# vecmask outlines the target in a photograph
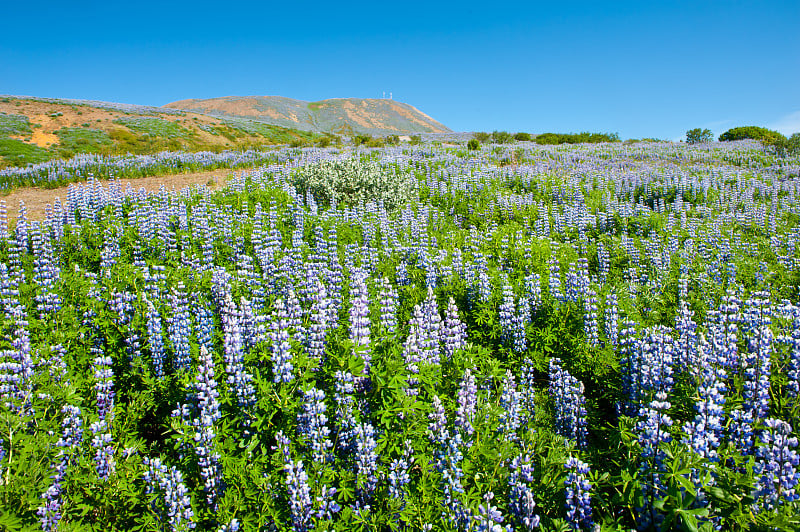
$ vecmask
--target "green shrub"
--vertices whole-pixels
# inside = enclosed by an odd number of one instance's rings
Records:
[[[20,140],[0,137],[0,156],[8,165],[17,166],[24,166],[28,164],[44,162],[50,159],[51,155],[49,151],[34,144],[28,144]]]
[[[745,126],[730,129],[719,136],[719,141],[731,141],[749,139],[762,141],[764,144],[771,145],[781,140],[785,140],[787,138],[779,132],[765,128],[756,126]]]
[[[113,143],[109,135],[102,131],[94,129],[68,128],[63,128],[54,132],[59,138],[60,143],[59,150],[61,156],[66,157],[76,153],[107,153]],[[88,123],[83,126],[88,128]]]
[[[352,141],[355,146],[365,145],[366,144],[372,140],[372,138],[370,135],[362,134],[357,134],[352,137]]]
[[[557,133],[552,133],[548,132],[537,135],[533,140],[540,145],[552,145],[567,144],[590,143],[613,142],[619,142],[620,140],[618,133],[592,133],[588,132],[563,134]]]
[[[477,150],[480,148],[480,144],[478,140],[473,138],[468,141],[467,146],[469,150]]]
[[[489,142],[491,136],[489,133],[485,132],[478,132],[474,133],[474,138],[479,141],[479,142],[484,144]]]
[[[406,202],[414,194],[413,175],[406,173],[389,173],[375,162],[356,159],[349,159],[341,161],[326,161],[301,167],[295,170],[292,175],[292,181],[298,191],[303,195],[310,191],[318,203],[325,206],[342,202],[350,207],[365,202],[382,200],[387,209],[392,209]]]
[[[3,113],[0,113],[0,136],[21,135],[28,135],[32,133],[30,122],[27,117],[19,115],[11,115]]]
[[[174,122],[160,118],[146,117],[136,117],[132,118],[117,118],[114,123],[122,125],[133,131],[155,137],[172,139],[177,138],[187,138],[191,136],[191,132]]]
[[[511,134],[505,131],[497,131],[495,130],[492,134],[492,141],[497,144],[506,144],[512,142],[513,138]]]
[[[713,137],[711,131],[707,129],[696,128],[686,131],[686,142],[690,144],[707,143],[712,141]]]
[[[779,139],[770,144],[770,148],[777,156],[782,157],[800,155],[800,133],[793,133],[788,139],[782,135]]]
[[[532,137],[529,133],[522,132],[518,132],[514,134],[513,138],[518,141],[531,141]]]

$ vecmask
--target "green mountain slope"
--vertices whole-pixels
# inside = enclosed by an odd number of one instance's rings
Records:
[[[346,134],[354,133],[375,135],[433,133],[451,132],[447,127],[410,105],[393,100],[381,99],[340,98],[309,102],[278,96],[229,96],[216,98],[183,100],[166,104],[165,108],[196,112],[213,116],[245,118],[280,126],[323,133]]]

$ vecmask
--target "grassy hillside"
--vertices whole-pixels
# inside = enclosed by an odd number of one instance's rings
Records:
[[[0,96],[0,167],[19,166],[87,153],[110,155],[155,153],[166,150],[205,151],[219,151],[227,149],[243,149],[278,144],[300,145],[332,142],[334,136],[292,129],[241,118],[214,117],[198,113],[151,107],[73,100],[58,100],[22,97]]]
[[[440,133],[451,132],[447,127],[410,105],[393,100],[377,99],[341,98],[310,102],[277,96],[229,96],[217,98],[184,100],[167,104],[164,108],[197,112],[220,117],[242,117],[269,124],[317,132],[350,135],[355,134],[384,135],[405,135],[425,133]]]

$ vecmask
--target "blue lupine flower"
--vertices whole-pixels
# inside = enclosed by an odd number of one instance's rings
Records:
[[[619,342],[619,333],[618,324],[619,316],[617,296],[615,292],[611,292],[606,295],[604,322],[605,328],[605,335],[608,342],[615,348]]]
[[[558,434],[575,442],[578,447],[582,449],[586,447],[587,435],[585,401],[583,384],[574,377],[567,371],[561,368],[561,361],[554,357],[549,364],[549,378],[550,382],[549,391],[554,400],[555,420],[555,429]]]
[[[290,383],[294,377],[292,372],[294,368],[291,362],[292,357],[290,351],[288,324],[288,320],[285,307],[282,299],[275,300],[275,314],[271,322],[269,335],[271,340],[271,357],[274,383]]]
[[[589,529],[593,524],[591,502],[591,493],[592,487],[587,478],[589,471],[589,465],[574,456],[570,456],[565,465],[567,476],[565,483],[567,519],[571,527],[576,530],[581,529]]]
[[[475,379],[469,367],[465,372],[459,387],[457,402],[458,404],[454,423],[456,428],[465,436],[471,436],[474,432],[473,423],[477,409],[477,387]]]
[[[214,378],[215,374],[213,357],[203,344],[201,344],[198,371],[194,387],[199,416],[193,423],[195,430],[195,451],[198,457],[198,464],[208,504],[215,508],[221,489],[221,474],[219,462],[220,456],[216,449],[216,433],[214,424],[220,419],[217,384]]]
[[[474,524],[476,532],[504,532],[506,529],[499,524],[504,521],[504,517],[500,511],[490,503],[494,497],[493,492],[487,492],[483,498],[484,502],[479,505],[477,514],[474,520]]]
[[[598,322],[598,302],[596,294],[593,290],[588,289],[584,302],[584,331],[586,339],[590,345],[595,346],[599,345]]]
[[[76,452],[83,440],[83,427],[81,415],[81,411],[77,406],[65,405],[61,411],[65,416],[62,422],[62,435],[56,445],[61,449],[54,465],[55,473],[52,477],[53,481],[46,491],[41,495],[45,503],[37,509],[37,515],[39,515],[43,530],[48,532],[57,530],[62,516],[61,511],[63,500],[61,496],[63,485],[69,466],[77,461]],[[0,449],[0,462],[2,462],[2,457],[4,449]]]
[[[536,314],[540,307],[542,302],[542,295],[541,278],[538,273],[533,273],[525,277],[525,293],[527,297],[527,300],[530,306],[530,311],[532,315]]]
[[[239,311],[233,301],[230,293],[225,293],[223,303],[220,314],[222,323],[225,368],[227,375],[227,383],[234,394],[240,407],[247,409],[255,403],[255,392],[252,382],[252,375],[245,371],[242,334]]]
[[[176,531],[193,530],[196,525],[193,514],[189,492],[184,483],[182,473],[173,466],[168,467],[158,458],[152,459],[145,457],[144,462],[148,469],[143,476],[147,485],[146,493],[153,493],[157,490],[163,491],[163,499],[166,511],[166,517],[171,530]]]
[[[289,505],[292,518],[292,527],[295,532],[304,532],[312,528],[312,518],[314,510],[310,487],[308,481],[308,476],[304,469],[302,461],[295,461],[291,459],[290,450],[290,441],[280,430],[275,436],[284,458],[284,470],[286,474],[286,485],[289,497]]]
[[[448,361],[456,351],[465,347],[467,337],[466,326],[461,320],[458,313],[458,309],[453,298],[450,296],[444,320],[441,329],[441,341],[443,348],[443,352]]]
[[[303,413],[298,416],[298,432],[309,444],[313,461],[322,464],[332,460],[331,450],[333,445],[329,438],[330,432],[327,423],[325,396],[323,391],[312,387],[304,393]]]
[[[715,463],[719,460],[717,451],[723,432],[722,422],[724,414],[723,407],[726,401],[725,371],[719,365],[719,361],[714,358],[716,352],[702,340],[698,350],[698,355],[700,382],[698,388],[698,394],[699,400],[695,403],[696,417],[691,421],[687,421],[684,426],[686,437],[683,442],[690,446],[694,452],[703,458],[709,469],[715,469]],[[692,471],[692,479],[699,491],[704,487],[700,477],[697,471]],[[714,478],[710,480],[713,485]]]
[[[622,361],[623,389],[628,398],[627,412],[632,414],[639,406],[648,402],[659,392],[667,394],[671,391],[674,383],[672,375],[673,367],[674,341],[665,327],[658,326],[647,329],[639,341],[631,340],[631,330],[627,324],[623,334],[624,342],[620,343],[625,353]]]
[[[515,525],[521,530],[531,531],[540,525],[540,517],[536,513],[536,506],[533,494],[533,467],[529,454],[516,456],[510,464],[509,487],[509,510]]]
[[[515,325],[515,317],[516,311],[513,292],[510,285],[504,283],[503,290],[503,298],[498,310],[498,320],[501,330],[501,341],[503,345],[509,348],[513,346]]]
[[[743,321],[747,330],[747,345],[748,351],[746,356],[743,388],[744,408],[751,416],[755,420],[766,418],[769,410],[769,382],[774,336],[769,327],[772,313],[767,293],[757,291],[746,303]]]
[[[364,376],[368,376],[371,358],[370,336],[369,303],[368,293],[366,285],[366,275],[362,272],[357,272],[354,277],[351,293],[350,326],[350,338],[353,343],[355,354],[364,360]]]
[[[106,480],[114,470],[114,450],[112,444],[112,437],[107,419],[102,419],[91,424],[90,429],[94,436],[92,440],[92,446],[95,450],[95,466],[98,476],[101,480]]]
[[[549,274],[548,283],[550,296],[555,300],[561,302],[565,299],[561,288],[560,265],[557,257],[553,256],[549,259]]]
[[[432,410],[428,417],[430,421],[428,427],[428,436],[432,443],[438,446],[444,445],[450,437],[449,431],[447,429],[447,420],[444,407],[439,397],[434,394],[432,401]]]
[[[319,362],[320,368],[324,361],[327,331],[331,327],[329,311],[331,303],[326,290],[322,282],[317,279],[315,292],[312,297],[311,318],[307,334],[308,352],[308,357]]]
[[[797,501],[800,497],[797,493],[796,487],[800,481],[800,457],[795,449],[798,445],[798,438],[790,436],[792,429],[788,423],[777,419],[767,419],[764,423],[766,429],[760,432],[761,445],[756,449],[756,463],[754,471],[757,478],[757,485],[755,495],[757,504],[761,507],[770,510],[785,503]]]
[[[639,443],[642,449],[640,467],[642,478],[642,490],[644,497],[644,507],[639,509],[640,520],[636,525],[641,531],[653,526],[658,527],[664,515],[659,514],[654,504],[658,500],[664,495],[665,491],[662,476],[666,469],[665,461],[667,453],[659,447],[662,442],[670,442],[672,438],[669,432],[669,428],[672,424],[672,419],[664,413],[672,406],[666,399],[666,393],[658,392],[655,399],[646,407],[642,407],[640,411],[640,419],[637,423],[636,428]]]
[[[167,320],[167,329],[170,341],[172,345],[173,359],[173,363],[176,370],[182,370],[189,371],[191,364],[190,345],[189,340],[191,332],[190,309],[183,284],[179,283],[177,289],[173,289],[170,299],[170,305],[173,311],[173,316]]]
[[[144,301],[147,308],[146,316],[147,320],[147,324],[148,342],[150,347],[151,357],[151,361],[153,368],[153,373],[156,378],[160,378],[164,376],[164,367],[166,360],[166,355],[164,347],[161,317],[159,312],[153,303],[143,294]]]
[[[379,289],[380,311],[380,323],[386,335],[390,335],[395,333],[397,329],[398,292],[391,284],[388,279],[384,277],[380,281]]]
[[[502,413],[500,417],[500,425],[498,430],[504,435],[507,441],[516,441],[518,438],[518,433],[521,423],[522,408],[521,399],[521,394],[517,389],[514,377],[510,370],[507,370],[502,386],[503,390],[500,399],[500,405],[502,409]]]
[[[377,446],[375,439],[375,434],[373,426],[367,422],[357,423],[354,428],[355,460],[359,501],[361,506],[368,504],[372,497],[378,482],[377,469],[378,471],[378,456],[375,450]]]

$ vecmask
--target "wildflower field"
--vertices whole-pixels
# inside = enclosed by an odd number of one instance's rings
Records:
[[[749,141],[693,145],[660,143],[541,146],[527,142],[468,150],[426,141],[422,145],[376,149],[285,149],[208,162],[233,166],[246,159],[260,166],[238,173],[221,192],[201,186],[175,193],[138,191],[124,183],[77,185],[39,221],[28,220],[23,207],[13,228],[0,218],[0,530],[260,531],[265,530],[793,530],[800,529],[798,427],[800,420],[800,158],[777,158]],[[6,173],[13,182],[71,179],[69,168],[89,167],[96,175],[136,174],[137,159],[93,160]],[[162,155],[156,165],[184,159]]]

